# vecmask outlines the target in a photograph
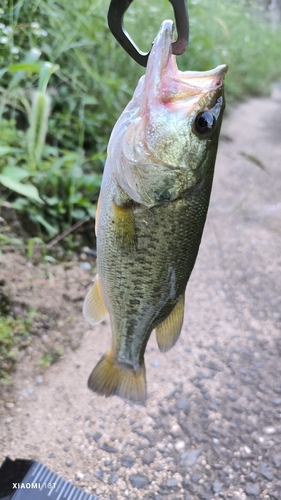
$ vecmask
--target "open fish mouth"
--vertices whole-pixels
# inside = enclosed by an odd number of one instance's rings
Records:
[[[224,78],[228,68],[225,64],[217,66],[216,68],[206,71],[181,71],[177,69],[176,58],[172,53],[172,47],[174,27],[172,21],[168,20],[162,23],[160,30],[154,42],[148,61],[143,87],[143,97],[141,103],[141,112],[146,112],[149,104],[148,97],[152,97],[153,101],[176,105],[180,102],[185,101],[185,110],[189,113],[203,96],[211,92],[217,93],[218,89],[222,88],[224,83]]]

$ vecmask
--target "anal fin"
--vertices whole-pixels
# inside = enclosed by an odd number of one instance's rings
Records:
[[[98,323],[104,319],[108,313],[103,300],[101,293],[100,287],[99,276],[97,275],[93,286],[88,293],[85,299],[83,307],[83,314],[85,318],[90,324],[94,324]]]
[[[184,312],[184,292],[180,297],[177,303],[174,308],[170,314],[161,324],[156,327],[156,337],[159,349],[161,352],[165,352],[172,348],[178,340],[181,330],[183,322]]]
[[[144,402],[146,398],[146,382],[144,361],[140,364],[140,368],[136,371],[128,368],[117,362],[113,357],[111,351],[103,356],[93,370],[88,380],[88,387],[93,391],[99,394],[108,397],[116,394],[122,398],[137,402]]]

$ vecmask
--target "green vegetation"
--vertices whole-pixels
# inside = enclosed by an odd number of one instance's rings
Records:
[[[49,367],[53,364],[57,362],[63,355],[63,349],[61,348],[56,348],[58,349],[54,349],[50,352],[44,355],[42,359],[38,362],[38,365],[45,369]]]
[[[30,221],[30,234],[47,242],[77,222],[94,218],[108,139],[113,126],[132,94],[139,77],[144,71],[119,46],[108,29],[106,18],[109,0],[78,0],[74,4],[66,0],[2,0],[0,13],[0,205],[14,209]],[[264,12],[257,7],[262,2],[252,1],[189,0],[190,40],[186,54],[178,58],[179,67],[183,69],[206,70],[222,63],[230,65],[226,83],[228,103],[247,95],[268,92],[270,83],[281,76],[280,42],[281,28],[272,30]],[[126,14],[125,25],[142,50],[147,50],[157,32],[161,21],[172,16],[172,9],[168,0],[159,0],[152,2],[135,0]]]
[[[0,316],[0,385],[7,385],[10,380],[10,375],[18,358],[19,353],[22,349],[26,348],[29,343],[28,340],[30,327],[32,323],[32,320],[30,316],[22,319],[9,317],[10,316]]]

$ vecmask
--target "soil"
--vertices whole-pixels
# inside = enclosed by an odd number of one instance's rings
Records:
[[[224,121],[209,212],[197,262],[187,288],[185,319],[180,339],[174,348],[164,355],[159,352],[153,335],[148,345],[145,358],[147,371],[148,395],[146,406],[132,404],[115,397],[106,399],[90,392],[87,387],[87,379],[93,367],[110,344],[110,328],[108,319],[90,330],[82,316],[82,303],[95,271],[95,261],[85,253],[69,262],[60,265],[36,263],[17,251],[6,251],[1,258],[1,290],[10,298],[11,308],[17,314],[36,311],[30,338],[20,351],[11,386],[3,392],[1,404],[0,457],[38,459],[55,472],[99,499],[170,499],[174,500],[251,499],[281,499],[281,195],[281,88],[279,84],[268,98],[250,100],[237,106]]]

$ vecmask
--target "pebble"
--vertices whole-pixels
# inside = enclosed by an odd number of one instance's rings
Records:
[[[161,364],[157,361],[153,361],[152,364],[153,367],[158,368],[160,365]]]
[[[174,424],[176,425],[173,425],[170,431],[170,435],[174,438],[176,438],[180,436],[181,436],[182,433],[181,430],[180,426],[178,424]]]
[[[183,488],[188,488],[190,484],[190,478],[188,475],[183,479],[182,484]]]
[[[276,430],[274,427],[266,427],[264,430],[265,434],[270,435],[275,434]]]
[[[33,395],[35,393],[35,389],[31,388],[30,387],[27,391],[28,395]]]
[[[213,401],[210,401],[209,405],[209,409],[212,411],[216,411],[218,410],[218,406],[216,402],[217,401],[211,400]]]
[[[257,479],[257,475],[256,473],[252,471],[251,473],[247,475],[245,479],[246,479],[247,482],[251,482],[255,483]]]
[[[102,433],[98,432],[97,432],[93,435],[93,440],[94,438],[95,442],[99,442],[97,441],[102,437]]]
[[[178,481],[177,480],[173,478],[170,478],[168,479],[166,484],[168,488],[173,488],[177,487],[178,483]]]
[[[174,447],[175,447],[176,450],[180,452],[184,450],[185,446],[185,442],[184,441],[180,441],[176,443]]]
[[[65,463],[67,467],[71,467],[73,465],[73,461],[71,459],[67,459],[65,462]]]
[[[80,264],[80,268],[87,271],[91,270],[91,264],[88,262],[81,262]]]
[[[151,450],[148,450],[148,451],[144,453],[142,457],[142,461],[144,465],[149,465],[154,462],[156,455],[155,451]]]
[[[78,471],[75,476],[77,480],[78,479],[79,480],[84,478],[84,474],[82,472]]]
[[[164,453],[165,453],[166,449],[166,447],[165,443],[161,442],[159,443],[157,443],[157,448],[159,452]]]
[[[194,474],[192,477],[192,479],[193,483],[197,483],[199,482],[201,478],[198,474]]]
[[[252,484],[254,485],[247,484],[245,488],[245,490],[246,494],[250,495],[254,495],[256,496],[260,495],[260,488],[258,484]]]
[[[281,465],[281,453],[277,453],[273,455],[273,460],[274,464],[278,469]]]
[[[121,457],[121,465],[127,468],[131,468],[133,465],[135,461],[136,460],[132,457],[128,455]]]
[[[215,481],[212,486],[212,489],[215,494],[218,493],[220,493],[221,489],[221,484],[217,481]]]
[[[101,480],[104,474],[104,471],[100,469],[100,470],[97,471],[96,475],[97,479]]]
[[[100,449],[105,451],[109,453],[116,453],[117,451],[117,449],[111,446],[109,443],[106,442],[102,443],[99,447]]]
[[[196,450],[188,451],[186,452],[181,455],[180,464],[181,466],[186,467],[193,467],[202,452],[202,450],[200,449],[194,449]]]
[[[37,376],[36,379],[36,383],[37,385],[41,385],[43,382],[43,377],[41,376]]]
[[[185,398],[181,398],[177,400],[176,407],[178,410],[182,410],[187,411],[190,409],[190,405],[189,401]]]
[[[6,409],[10,409],[14,408],[14,403],[12,402],[9,402],[5,403],[5,405]]]
[[[274,405],[278,406],[281,405],[281,399],[279,398],[272,398],[271,401]]]
[[[212,370],[220,372],[224,370],[223,369],[219,364],[212,360],[211,360],[207,363],[207,367]]]
[[[260,465],[259,469],[261,474],[269,481],[271,481],[273,478],[273,472],[270,466],[267,464],[263,462]]]
[[[113,484],[118,480],[118,476],[117,476],[113,474],[111,474],[108,479],[108,483],[109,485]]]
[[[270,499],[273,498],[275,500],[280,500],[281,496],[281,487],[275,486],[269,491]]]
[[[148,482],[148,478],[145,476],[141,474],[136,473],[129,476],[129,480],[133,487],[140,488],[147,486]]]

